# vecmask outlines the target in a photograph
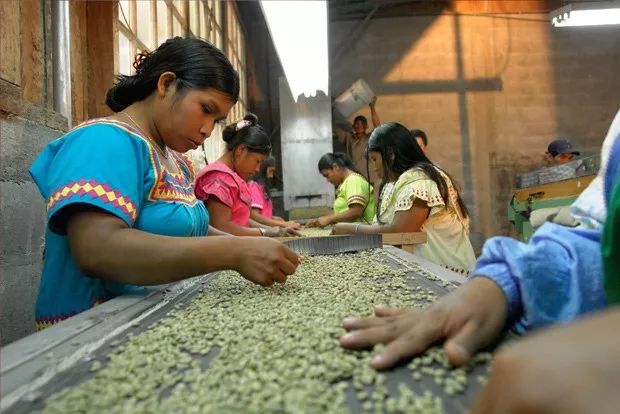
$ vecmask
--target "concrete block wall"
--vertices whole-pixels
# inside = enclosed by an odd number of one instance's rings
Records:
[[[430,140],[429,157],[451,173],[460,184],[474,216],[475,230],[485,237],[501,234],[512,234],[512,228],[505,216],[516,174],[544,166],[543,154],[549,141],[560,135],[568,137],[584,154],[597,154],[612,117],[620,106],[620,31],[617,26],[561,29],[553,29],[546,14],[493,15],[449,15],[372,19],[355,42],[346,36],[361,22],[335,22],[330,26],[330,48],[333,53],[342,42],[351,44],[339,58],[330,62],[330,87],[336,96],[358,78],[364,78],[378,95],[377,108],[383,122],[396,121],[410,128],[426,130]],[[369,117],[368,108],[359,112]]]
[[[62,134],[61,132],[19,117],[0,118],[0,230],[2,235],[0,245],[0,345],[6,344],[29,334],[35,331],[34,308],[42,266],[42,262],[46,207],[43,199],[27,171],[36,156],[46,144]]]

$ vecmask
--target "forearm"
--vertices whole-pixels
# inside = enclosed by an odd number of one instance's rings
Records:
[[[386,233],[386,226],[378,224],[369,225],[357,223],[351,223],[351,234],[379,234]]]
[[[231,234],[224,232],[210,225],[209,224],[208,235],[209,236],[231,236]]]
[[[569,322],[586,313],[606,307],[606,301],[602,283],[602,273],[598,235],[599,231],[567,228],[549,223],[538,229],[527,245],[505,237],[496,237],[487,241],[472,273],[476,275],[483,275],[498,284],[509,301],[509,318],[518,319],[517,330],[524,331],[552,324]]]
[[[374,224],[370,225],[362,224],[353,224],[354,228],[354,233],[359,234],[380,234],[393,233],[410,232],[421,231],[419,230],[400,230],[391,223],[389,224]]]
[[[381,123],[380,118],[375,108],[375,107],[374,103],[373,105],[370,105],[371,114],[371,118],[374,128],[375,128],[382,124]]]
[[[332,214],[324,217],[328,219],[328,224],[333,224],[341,222],[352,222],[362,216],[364,210],[353,207],[355,208],[350,208],[343,212],[336,214]]]
[[[213,220],[212,225],[219,230],[228,234],[236,236],[261,236],[262,232],[257,228],[247,227],[241,226],[231,221],[221,220]]]
[[[255,222],[261,225],[263,225],[271,227],[286,227],[286,223],[285,223],[281,221],[266,217],[261,214],[256,210],[252,210],[251,215],[251,219]]]
[[[116,228],[116,229],[91,232],[78,232],[70,235],[72,251],[81,269],[90,276],[123,283],[143,285],[153,285],[171,282],[223,269],[235,268],[235,257],[238,253],[239,240],[232,237],[219,237],[215,238],[201,237],[192,238],[160,236],[129,228]]]

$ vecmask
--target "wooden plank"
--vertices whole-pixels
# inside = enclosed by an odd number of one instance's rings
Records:
[[[515,198],[516,201],[521,203],[526,202],[530,196],[534,200],[545,200],[549,199],[570,197],[579,195],[594,179],[595,175],[587,176],[570,179],[526,188],[514,190]]]
[[[558,0],[503,0],[499,1],[495,0],[453,0],[451,6],[453,12],[460,13],[546,13],[561,6],[562,1]]]
[[[67,131],[67,119],[63,116],[44,106],[34,104],[28,101],[23,99],[20,87],[3,79],[0,79],[0,118],[15,116],[20,116],[38,124],[47,126],[47,127],[61,131]]]
[[[20,60],[21,56],[20,35],[20,0],[12,0],[4,1],[0,1],[0,16],[2,16],[0,24],[0,78],[1,78],[15,85],[21,85],[21,68]]]
[[[86,9],[87,2],[74,1],[69,3],[70,25],[70,48],[71,62],[70,66],[71,78],[71,108],[72,112],[71,116],[73,125],[77,125],[88,118],[87,103],[87,59],[87,32]]]
[[[425,243],[427,241],[427,237],[426,233],[422,232],[410,232],[408,233],[386,233],[382,234],[383,240],[383,245],[412,245]]]
[[[414,253],[414,245],[410,244],[406,245],[402,245],[401,248],[403,250],[409,253]]]
[[[54,109],[54,61],[53,50],[54,36],[51,35],[53,26],[57,24],[54,20],[53,13],[53,1],[41,1],[43,27],[42,32],[43,50],[41,55],[43,58],[44,72],[42,92],[42,99],[45,106],[50,109]]]
[[[108,90],[112,85],[116,74],[114,64],[115,58],[114,54],[116,39],[114,30],[115,26],[115,2],[105,1],[88,1],[86,13],[87,18],[88,48],[87,52],[88,64],[87,80],[88,84],[87,109],[89,118],[108,116],[112,113],[105,103],[105,98]]]
[[[393,246],[412,245],[425,243],[427,241],[427,237],[426,233],[422,232],[410,232],[408,233],[386,233],[382,234],[383,244]],[[281,241],[288,241],[302,238],[306,238],[305,237],[278,237],[274,239]],[[334,237],[351,236],[349,235],[330,235],[326,236],[317,236],[320,237]],[[357,235],[363,235],[361,232]]]
[[[42,17],[41,2],[37,0],[22,0],[20,12],[21,56],[21,78],[22,94],[25,99],[36,104],[43,104],[43,89],[45,74],[45,63],[43,57],[44,43],[42,30],[43,24]]]

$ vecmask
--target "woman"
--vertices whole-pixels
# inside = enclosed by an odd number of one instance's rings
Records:
[[[264,285],[285,281],[299,263],[299,256],[276,241],[253,238],[207,237],[209,217],[205,208],[194,196],[192,165],[183,152],[199,147],[211,133],[215,123],[225,118],[238,97],[240,79],[225,55],[209,43],[196,39],[173,38],[168,40],[152,53],[139,55],[134,65],[137,74],[130,76],[119,75],[117,84],[107,92],[106,103],[116,113],[110,117],[88,121],[46,146],[29,170],[47,203],[46,256],[36,306],[36,318],[39,328],[43,328],[142,285],[162,284],[222,269],[235,269],[252,282]]]
[[[251,219],[258,223],[266,226],[281,227],[290,227],[298,230],[301,226],[296,221],[286,221],[278,217],[273,216],[273,204],[270,193],[271,184],[274,179],[276,170],[276,161],[274,157],[270,156],[263,162],[259,171],[248,184],[251,196]]]
[[[336,186],[336,196],[333,205],[333,213],[308,222],[307,227],[322,227],[341,222],[371,223],[375,215],[375,201],[373,197],[373,188],[363,176],[356,172],[352,162],[345,153],[327,153],[321,157],[318,163],[318,170],[325,177],[327,181]]]
[[[422,257],[458,272],[466,274],[475,262],[475,256],[469,239],[468,216],[467,210],[449,175],[433,164],[425,155],[415,140],[404,126],[396,123],[386,123],[375,129],[371,135],[368,146],[368,154],[372,166],[382,178],[377,217],[378,225],[339,225],[334,228],[335,234],[356,233],[383,233],[424,231],[427,235],[427,243],[414,246],[414,252]]]
[[[268,227],[256,222],[251,219],[251,211],[252,199],[250,189],[247,182],[257,173],[261,165],[271,151],[271,146],[269,138],[264,130],[257,122],[256,115],[248,114],[244,119],[225,128],[223,132],[223,139],[226,143],[226,152],[217,161],[206,166],[199,172],[196,180],[195,191],[196,197],[204,202],[211,218],[212,226],[220,231],[237,236],[258,236],[279,237],[299,234],[292,227]]]

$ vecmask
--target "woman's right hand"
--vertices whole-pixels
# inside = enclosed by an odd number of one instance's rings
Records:
[[[283,244],[275,240],[258,237],[243,237],[238,240],[240,250],[238,263],[234,270],[238,271],[243,277],[252,282],[264,286],[270,286],[275,282],[284,283],[289,275],[293,274],[301,261],[301,256]]]
[[[498,339],[505,325],[507,310],[506,298],[501,289],[490,279],[483,277],[477,277],[439,300],[424,310],[403,310],[380,308],[375,308],[376,318],[345,319],[342,326],[350,332],[340,337],[340,343],[343,347],[357,349],[371,347],[379,343],[386,344],[385,349],[371,360],[371,365],[377,369],[389,368],[399,361],[410,358],[424,351],[439,340],[445,340],[443,348],[450,363],[455,366],[466,364],[477,351]]]
[[[300,230],[302,226],[298,222],[294,221],[290,220],[292,221],[286,221],[282,227],[287,227],[292,228],[296,230]]]
[[[318,227],[319,222],[318,219],[310,219],[312,220],[308,220],[305,224],[306,229],[307,228],[311,228]]]
[[[291,227],[271,227],[267,228],[263,228],[263,235],[266,237],[300,237],[303,235],[295,229]]]

